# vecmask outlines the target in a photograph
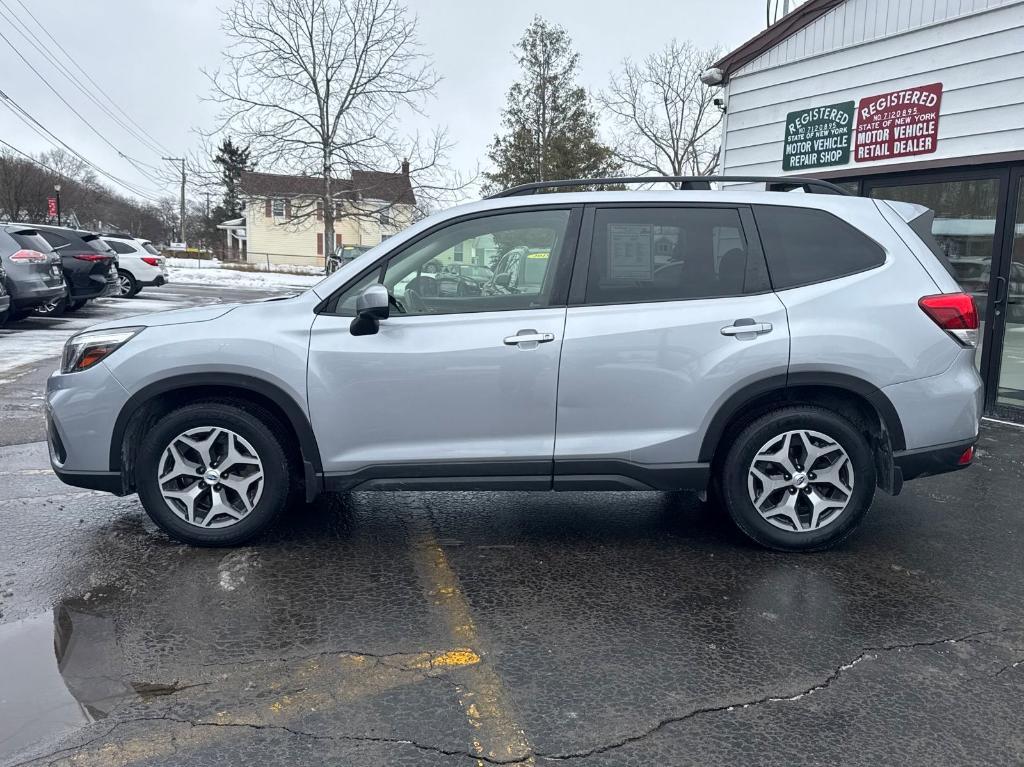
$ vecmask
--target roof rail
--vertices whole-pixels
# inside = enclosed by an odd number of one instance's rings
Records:
[[[679,183],[682,190],[711,190],[710,182],[762,182],[766,184],[766,191],[787,191],[801,187],[806,193],[815,193],[849,195],[848,191],[837,185],[820,179],[793,176],[787,177],[757,176],[729,176],[654,176],[582,179],[565,179],[521,184],[491,195],[485,199],[491,199],[536,194],[543,189],[569,187],[651,183]]]

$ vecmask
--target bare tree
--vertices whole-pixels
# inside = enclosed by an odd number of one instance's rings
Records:
[[[624,61],[621,72],[612,75],[608,88],[595,96],[609,120],[614,134],[614,152],[619,160],[636,171],[665,175],[708,175],[717,168],[723,113],[713,104],[714,90],[700,81],[700,74],[721,56],[718,49],[701,50],[689,41],[678,42],[673,40],[666,48],[645,58],[642,62]]]
[[[222,106],[217,131],[229,131],[238,141],[251,147],[252,159],[260,168],[323,178],[320,201],[325,242],[333,243],[336,217],[380,213],[360,203],[372,197],[374,190],[361,190],[337,183],[343,172],[354,170],[397,170],[402,157],[410,158],[410,176],[426,195],[459,185],[439,182],[448,145],[442,131],[428,141],[400,136],[395,127],[401,110],[420,111],[438,81],[427,56],[419,48],[415,20],[398,0],[237,0],[225,13],[223,26],[229,40],[224,68],[210,74],[213,100]],[[292,224],[316,214],[316,206],[293,209]],[[336,210],[334,203],[343,195],[348,206]]]

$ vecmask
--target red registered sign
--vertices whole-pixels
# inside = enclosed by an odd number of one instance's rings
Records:
[[[49,217],[56,217],[57,213],[57,202],[56,197],[51,196],[47,198],[48,212]]]
[[[939,116],[942,93],[942,83],[935,83],[860,99],[858,106],[854,156],[855,162],[866,162],[931,153],[937,150]]]

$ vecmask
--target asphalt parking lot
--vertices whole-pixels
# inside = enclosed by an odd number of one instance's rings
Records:
[[[1024,429],[986,422],[974,468],[909,484],[897,499],[879,495],[861,530],[835,551],[810,555],[779,555],[752,546],[715,509],[691,495],[644,493],[363,493],[322,498],[257,545],[231,550],[199,550],[176,544],[155,530],[135,497],[117,498],[64,486],[48,471],[38,398],[52,359],[3,372],[0,396],[0,764],[168,765],[703,764],[1018,764],[1024,761],[1024,555]],[[231,297],[194,287],[186,304]]]

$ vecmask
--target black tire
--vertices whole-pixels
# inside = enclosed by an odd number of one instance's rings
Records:
[[[129,272],[122,269],[118,269],[118,276],[120,292],[119,297],[126,298],[134,297],[141,289],[133,275]]]
[[[5,310],[2,312],[0,312],[0,328],[3,328],[6,324],[11,314],[10,310]]]
[[[277,522],[287,506],[293,482],[290,458],[277,434],[285,433],[284,428],[273,415],[256,405],[222,400],[213,400],[184,406],[162,417],[145,435],[139,447],[136,464],[136,484],[141,502],[151,519],[169,535],[178,541],[204,547],[223,547],[240,545],[266,532]],[[248,441],[263,464],[264,482],[262,494],[253,509],[238,522],[222,528],[202,528],[188,523],[173,512],[161,493],[158,481],[159,464],[164,451],[177,436],[190,429],[205,426],[215,426],[229,429]]]
[[[720,468],[718,478],[722,501],[736,525],[753,540],[766,547],[783,551],[818,551],[834,546],[851,534],[864,518],[873,498],[876,482],[875,460],[867,440],[849,420],[833,411],[818,406],[800,405],[784,407],[761,416],[744,427],[736,436]],[[756,454],[773,439],[794,430],[809,430],[826,435],[844,450],[849,458],[853,474],[853,489],[846,507],[818,529],[799,532],[781,529],[770,522],[757,511],[748,491],[748,476]],[[790,489],[781,489],[778,493],[788,493]],[[809,472],[814,467],[800,467]]]

